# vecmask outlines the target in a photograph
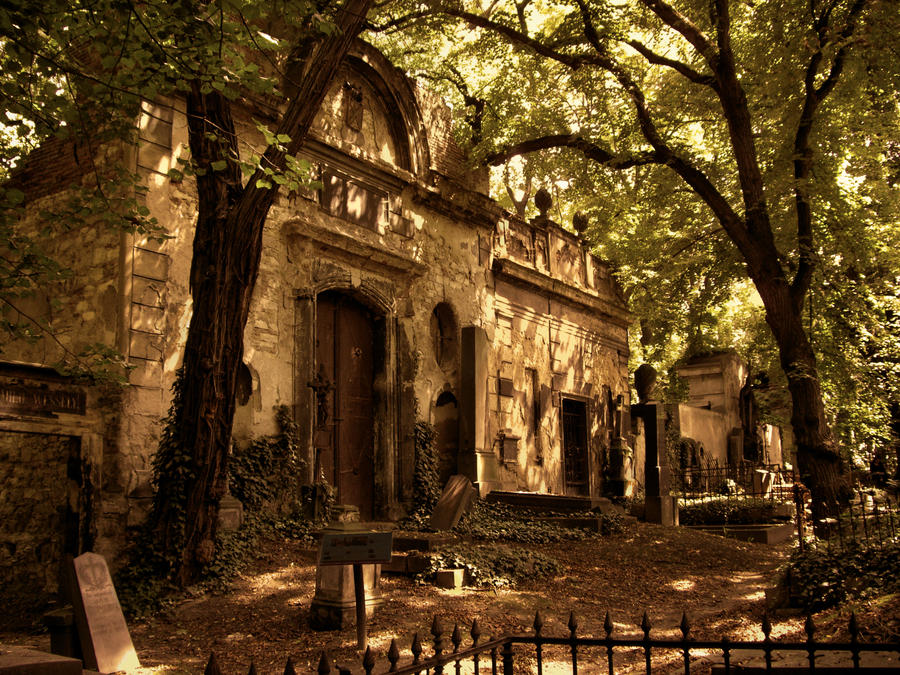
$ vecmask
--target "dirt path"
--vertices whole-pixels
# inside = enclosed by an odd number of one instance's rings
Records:
[[[475,589],[443,590],[399,577],[385,577],[382,581],[386,603],[370,623],[370,644],[383,658],[393,637],[397,639],[407,661],[413,632],[418,631],[430,655],[432,616],[439,615],[446,631],[446,645],[454,623],[459,623],[467,646],[472,619],[478,617],[484,638],[531,631],[536,610],[544,615],[544,635],[568,635],[567,623],[570,611],[576,614],[579,635],[603,635],[602,624],[609,610],[617,636],[641,633],[637,627],[645,609],[650,617],[654,636],[677,635],[683,611],[688,614],[694,637],[738,637],[761,619],[764,608],[764,590],[787,555],[789,547],[750,544],[683,529],[635,523],[624,534],[578,542],[531,547],[558,558],[566,572],[554,579],[532,580],[514,589]],[[299,673],[312,672],[324,648],[342,664],[359,665],[354,628],[339,632],[314,632],[308,628],[309,606],[315,589],[315,551],[301,549],[294,541],[269,542],[259,548],[258,558],[226,595],[208,594],[186,600],[153,619],[132,623],[131,632],[145,673],[201,673],[210,652],[215,652],[226,675],[244,675],[253,661],[260,674],[281,673],[290,654]],[[48,648],[41,636],[28,638],[35,647]]]

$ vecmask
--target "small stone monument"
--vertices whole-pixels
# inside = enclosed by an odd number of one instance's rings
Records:
[[[81,645],[85,669],[108,673],[139,668],[140,664],[135,650],[104,557],[88,551],[73,560],[74,575],[73,604],[75,619]]]
[[[356,601],[353,570],[353,564],[345,565],[318,565],[316,573],[316,591],[310,607],[309,623],[312,630],[342,630],[356,622]],[[380,584],[381,564],[363,564],[362,569],[362,577],[365,594],[366,616],[373,616],[376,608],[383,605],[384,599]],[[359,518],[359,511],[357,507],[349,505],[336,505],[332,522],[322,533],[351,533],[363,531]]]

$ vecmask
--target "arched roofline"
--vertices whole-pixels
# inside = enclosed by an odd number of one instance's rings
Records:
[[[390,116],[389,120],[393,125],[392,131],[399,144],[405,169],[419,178],[425,178],[431,166],[431,161],[427,138],[427,134],[413,86],[408,77],[396,67],[377,49],[364,41],[357,39],[350,48],[346,59],[347,66],[369,81],[391,110],[399,111],[400,117]]]

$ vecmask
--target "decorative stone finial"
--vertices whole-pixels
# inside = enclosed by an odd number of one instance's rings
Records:
[[[638,395],[640,404],[646,403],[651,400],[655,390],[657,379],[657,370],[650,365],[645,363],[638,367],[634,374],[635,385]]]
[[[549,191],[542,187],[535,195],[534,200],[535,204],[539,211],[542,218],[547,218],[547,214],[552,205],[552,197]]]
[[[580,235],[584,233],[587,228],[588,224],[588,219],[587,215],[582,212],[577,212],[573,217],[573,226],[576,232]]]

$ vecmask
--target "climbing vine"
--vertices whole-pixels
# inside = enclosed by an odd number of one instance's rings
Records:
[[[436,432],[431,424],[421,420],[416,422],[414,430],[415,459],[414,470],[414,498],[415,508],[414,513],[427,517],[440,497],[441,489],[439,474],[439,459],[436,444]]]
[[[275,418],[279,432],[274,435],[254,438],[249,444],[234,447],[229,462],[229,485],[231,493],[242,503],[247,511],[258,512],[265,506],[282,515],[296,515],[302,505],[304,479],[307,463],[300,450],[297,428],[288,406],[283,405],[275,407]]]
[[[254,438],[250,443],[234,448],[229,464],[229,482],[231,493],[244,505],[244,520],[239,530],[218,532],[215,559],[203,568],[200,584],[206,587],[221,587],[239,571],[253,554],[257,540],[265,536],[312,540],[312,529],[328,518],[333,499],[333,489],[326,484],[304,485],[306,462],[301,453],[296,427],[287,406],[278,406],[275,411],[278,434]],[[163,425],[162,439],[152,463],[153,473],[152,484],[157,494],[160,483],[166,481],[170,512],[177,515],[180,525],[175,531],[183,538],[164,547],[154,527],[158,505],[156,498],[149,518],[127,552],[127,562],[116,575],[116,585],[123,608],[130,617],[140,616],[157,611],[178,588],[171,577],[183,539],[187,482],[192,476],[191,456],[180,445],[174,432],[176,412],[181,404],[182,374],[179,370],[174,383],[172,404]],[[318,500],[318,508],[313,508],[309,500]],[[315,522],[310,513],[317,513],[319,517]],[[169,556],[164,551],[176,552]]]

